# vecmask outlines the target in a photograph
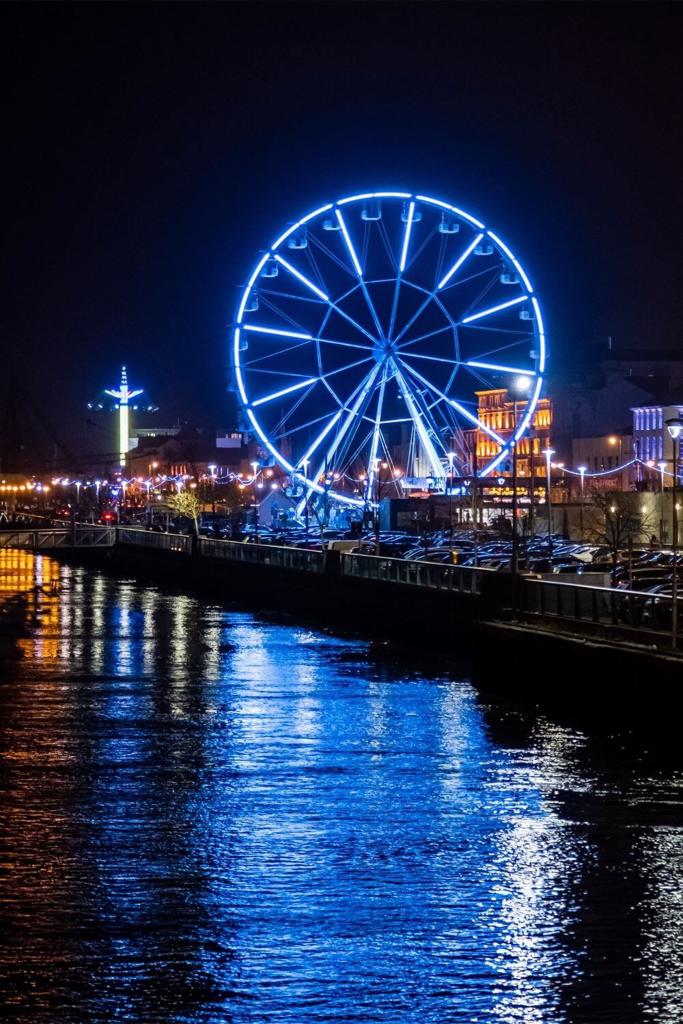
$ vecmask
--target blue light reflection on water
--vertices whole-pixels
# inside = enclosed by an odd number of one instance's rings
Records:
[[[623,783],[586,760],[586,737],[540,719],[528,743],[493,740],[487,713],[469,681],[376,660],[363,641],[342,639],[206,604],[199,599],[61,566],[58,595],[33,594],[39,624],[10,667],[3,691],[3,842],[13,874],[2,901],[11,937],[0,964],[10,1004],[22,1021],[229,1021],[544,1022],[607,1020],[676,1020],[683,908],[674,894],[680,880],[681,828],[657,821],[646,828],[633,807],[672,795],[657,779]],[[607,960],[604,998],[595,1003],[585,979],[596,970],[592,947],[620,943],[624,924],[623,973]],[[17,552],[17,580],[46,574],[48,560]],[[601,865],[605,829],[631,866]],[[629,886],[617,912],[584,882],[598,877],[613,902],[621,884]],[[617,811],[602,824],[594,808],[613,805]]]

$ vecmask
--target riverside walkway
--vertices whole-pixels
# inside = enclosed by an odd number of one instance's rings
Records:
[[[326,550],[312,550],[266,544],[256,544],[154,532],[136,527],[104,527],[78,524],[72,527],[0,531],[0,547],[27,549],[48,554],[97,549],[123,555],[129,567],[138,556],[141,566],[190,566],[207,572],[215,582],[239,575],[240,580],[258,581],[265,591],[275,577],[280,588],[293,584],[314,589],[323,583],[327,596],[338,587],[359,600],[362,594],[378,610],[381,603],[391,606],[411,600],[409,594],[431,595],[431,608],[441,606],[447,616],[452,610],[454,600],[466,620],[511,622],[583,638],[640,645],[649,649],[671,651],[672,600],[669,596],[522,576],[518,578],[489,569]]]

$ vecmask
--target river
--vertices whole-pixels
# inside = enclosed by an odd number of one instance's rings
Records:
[[[309,629],[303,625],[23,552],[0,551],[0,712],[1,716],[0,845],[2,849],[0,977],[6,1019],[40,1024],[338,1022],[525,1024],[683,1022],[683,824],[680,765],[673,752],[626,732],[572,727],[536,707],[482,700],[467,673],[403,657],[384,645]]]

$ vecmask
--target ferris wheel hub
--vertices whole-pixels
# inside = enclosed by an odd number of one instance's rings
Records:
[[[397,351],[397,347],[396,342],[382,338],[377,342],[373,348],[373,357],[376,363],[382,365],[388,363]]]

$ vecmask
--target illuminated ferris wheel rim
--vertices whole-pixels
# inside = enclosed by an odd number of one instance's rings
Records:
[[[476,217],[451,203],[419,193],[400,191],[377,191],[352,194],[318,207],[288,226],[263,253],[255,265],[241,296],[233,329],[232,360],[238,391],[250,423],[259,440],[280,466],[295,479],[303,483],[309,493],[325,494],[346,504],[364,507],[368,501],[332,491],[307,475],[308,459],[295,466],[281,454],[259,422],[254,407],[263,403],[265,399],[250,400],[247,394],[240,354],[240,339],[243,332],[264,330],[296,339],[317,340],[311,335],[286,330],[270,331],[243,323],[251,294],[268,261],[274,261],[298,278],[332,309],[340,300],[331,301],[324,292],[296,270],[278,251],[295,232],[332,210],[336,217],[359,280],[351,291],[375,282],[364,277],[343,216],[344,209],[352,204],[384,199],[404,201],[409,206],[399,268],[399,278],[404,269],[415,209],[420,204],[450,213],[477,231],[475,240],[453,265],[431,293],[433,300],[483,239],[488,239],[513,267],[523,288],[522,296],[469,318],[474,320],[526,300],[530,302],[537,346],[535,354],[536,368],[532,370],[488,363],[471,361],[466,365],[494,371],[505,371],[535,380],[523,417],[505,442],[463,409],[459,408],[478,429],[482,429],[498,442],[500,450],[478,474],[482,478],[491,474],[507,456],[512,447],[529,428],[542,391],[546,359],[546,337],[539,301],[529,278],[518,259],[502,239]],[[282,393],[313,383],[311,379]],[[445,478],[449,470],[444,468],[440,478]],[[439,393],[438,401],[449,398]]]

